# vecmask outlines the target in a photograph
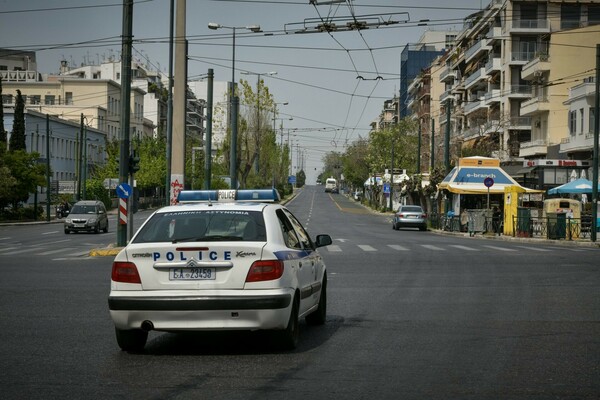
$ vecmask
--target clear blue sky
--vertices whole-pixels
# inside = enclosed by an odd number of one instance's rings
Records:
[[[260,25],[263,33],[248,36],[239,29],[236,38],[236,80],[245,79],[255,82],[256,76],[240,75],[241,71],[260,73],[276,71],[277,75],[263,78],[278,103],[287,101],[290,105],[279,107],[280,117],[294,119],[284,121],[284,130],[298,128],[293,139],[304,152],[309,183],[313,182],[321,168],[321,159],[327,151],[344,151],[344,146],[360,136],[368,136],[369,123],[378,117],[385,99],[391,98],[399,91],[400,54],[406,43],[415,43],[426,29],[443,30],[462,28],[462,18],[488,4],[479,0],[456,0],[443,2],[436,0],[354,0],[352,4],[312,6],[307,0],[187,0],[187,34],[189,42],[189,74],[192,80],[213,68],[216,80],[231,80],[232,41],[231,29],[211,30],[206,27],[210,21],[229,26]],[[57,73],[62,58],[77,65],[86,61],[97,63],[110,56],[119,56],[123,1],[106,0],[0,0],[0,47],[37,51],[38,71],[42,73]],[[134,4],[134,58],[147,58],[152,65],[166,72],[168,63],[169,12],[170,0],[136,0]],[[288,33],[304,26],[313,28],[321,18],[349,16],[353,13],[362,21],[365,15],[401,22],[390,26],[349,32],[300,34]],[[428,19],[428,26],[417,26],[416,21]]]

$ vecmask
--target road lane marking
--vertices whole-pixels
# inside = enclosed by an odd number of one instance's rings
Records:
[[[20,247],[6,247],[8,248],[4,248],[0,249],[0,252],[8,251],[13,250],[18,248]]]
[[[541,248],[526,246],[517,246],[520,248],[541,252],[549,252],[553,251],[551,249]]]
[[[468,251],[478,251],[480,250],[471,247],[460,245],[450,245],[448,246],[463,250]]]
[[[340,247],[337,245],[330,245],[326,247],[329,252],[340,252],[342,251]]]
[[[376,249],[371,246],[367,245],[359,245],[357,246],[363,250],[363,251],[370,252],[377,251]]]
[[[503,251],[508,252],[515,252],[519,250],[509,248],[494,246],[489,245],[485,245],[483,246],[491,249]]]
[[[57,253],[62,252],[74,250],[74,248],[60,248],[62,249],[57,249],[44,252],[40,253],[36,253],[36,255],[39,255],[43,256]]]
[[[8,255],[13,255],[27,252],[31,252],[33,250],[30,248],[22,248],[21,250],[13,251],[6,253],[1,254],[5,256]]]
[[[8,240],[12,238],[10,237],[4,237],[0,238],[0,240]]]
[[[421,245],[421,246],[430,250],[438,251],[442,251],[446,249],[433,245]]]
[[[64,239],[56,241],[39,243],[31,245],[30,247],[39,247],[51,245],[70,241],[70,239]]]
[[[51,231],[49,232],[45,232],[41,234],[43,235],[47,235],[61,232],[59,231]]]
[[[394,244],[392,244],[387,246],[395,250],[402,251],[409,251],[409,249],[403,246]]]

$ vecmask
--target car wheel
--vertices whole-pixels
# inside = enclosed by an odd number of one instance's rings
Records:
[[[70,230],[66,229],[64,229],[64,233],[67,234],[71,233],[70,232]]]
[[[108,232],[109,224],[108,226],[108,222],[107,220],[105,228],[103,230],[104,233],[107,233]]]
[[[286,329],[276,333],[277,337],[277,342],[279,346],[283,349],[288,350],[293,350],[297,345],[299,338],[299,323],[298,319],[299,301],[297,296],[295,295],[292,308]]]
[[[115,328],[117,342],[120,348],[124,351],[128,351],[137,352],[142,351],[147,341],[148,332],[141,329],[123,330]]]
[[[98,221],[98,223],[94,228],[93,232],[96,234],[98,234],[100,230],[100,224]]]
[[[426,231],[427,227],[426,226],[422,226],[418,228],[420,229],[418,230],[422,231]]]
[[[306,319],[307,324],[315,326],[316,325],[321,325],[325,324],[326,319],[327,301],[326,286],[327,288],[327,278],[325,274],[323,280],[319,302],[318,308],[312,313],[307,316]]]

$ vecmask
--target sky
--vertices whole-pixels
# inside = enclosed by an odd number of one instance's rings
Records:
[[[368,137],[371,122],[377,119],[382,110],[384,101],[398,93],[400,85],[400,55],[405,45],[417,42],[425,30],[461,30],[463,18],[489,4],[484,0],[355,0],[333,5],[312,5],[309,0],[187,0],[186,32],[189,46],[188,76],[190,80],[200,79],[212,68],[217,82],[231,80],[232,50],[232,29],[210,30],[207,25],[212,22],[236,28],[235,64],[236,80],[247,79],[255,86],[258,73],[278,103],[289,103],[278,107],[278,128],[283,122],[284,136],[289,134],[294,150],[299,149],[303,157],[308,184],[314,183],[321,170],[323,156],[330,151],[344,152],[346,147],[356,139]],[[119,57],[121,50],[122,15],[123,1],[112,0],[0,0],[0,48],[36,51],[38,71],[42,73],[57,73],[62,59],[75,66],[85,63],[100,63],[110,57]],[[135,0],[133,10],[133,58],[145,62],[152,68],[168,73],[170,0]],[[318,32],[316,27],[330,17],[338,24],[344,25],[352,15],[371,24],[370,28],[358,31]],[[251,33],[242,27],[260,25],[261,33]],[[394,22],[388,25],[376,24],[383,21]],[[295,33],[304,28],[310,33]]]

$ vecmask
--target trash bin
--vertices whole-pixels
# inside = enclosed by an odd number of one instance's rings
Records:
[[[566,239],[566,213],[547,213],[547,229],[548,239]]]
[[[517,237],[531,237],[533,229],[531,222],[531,209],[523,207],[518,207],[517,212],[517,230],[516,228]]]

